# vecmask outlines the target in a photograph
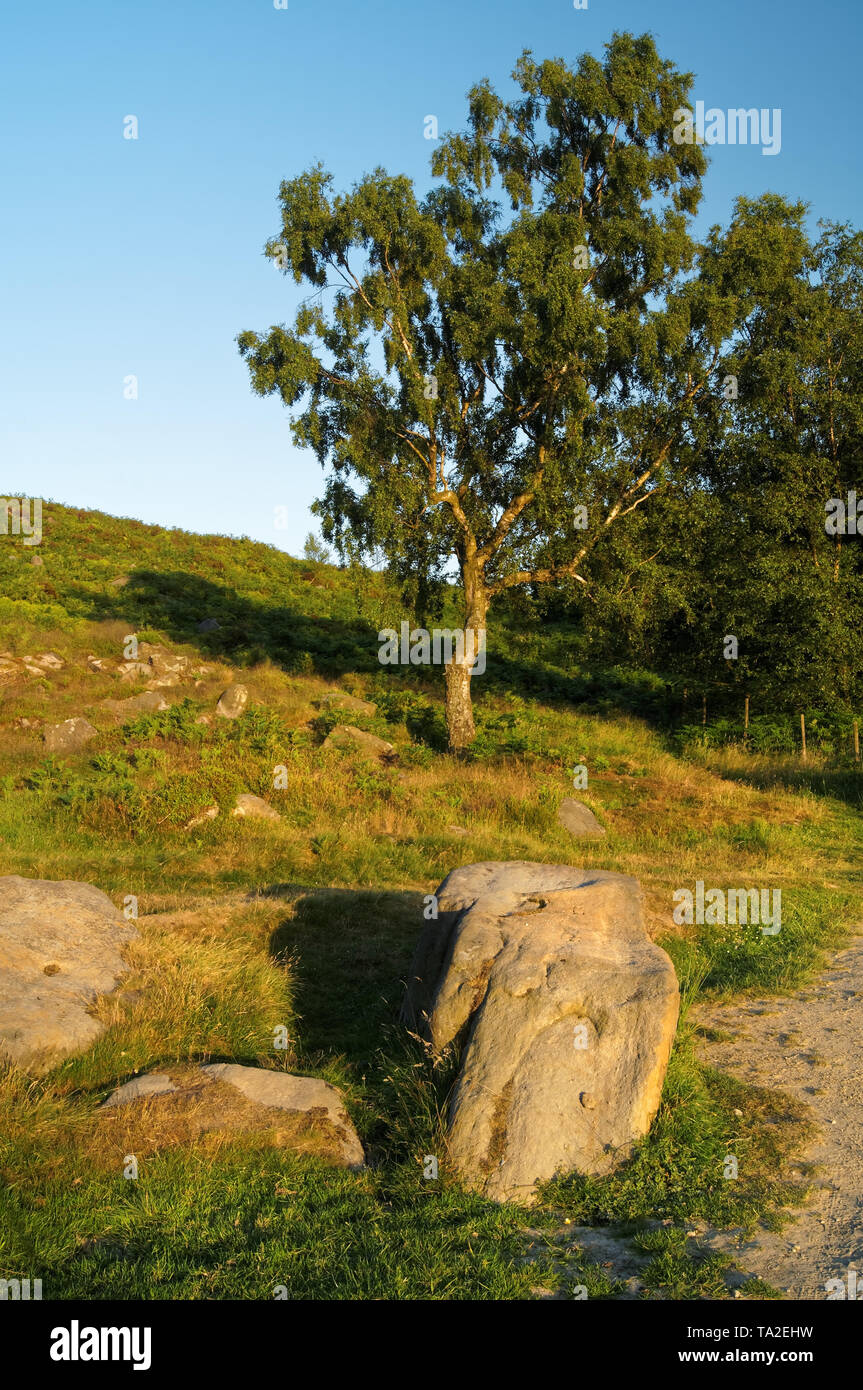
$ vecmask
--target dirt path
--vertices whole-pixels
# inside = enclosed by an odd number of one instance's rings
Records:
[[[863,939],[862,935],[836,957],[815,984],[794,997],[747,1000],[744,1004],[703,1005],[694,1012],[697,1023],[731,1035],[731,1041],[704,1041],[701,1055],[712,1065],[743,1080],[784,1091],[810,1104],[821,1129],[803,1157],[819,1167],[810,1202],[780,1236],[763,1232],[747,1242],[726,1233],[700,1233],[699,1245],[726,1251],[740,1268],[761,1278],[794,1299],[827,1299],[826,1282],[835,1278],[847,1280],[848,1270],[856,1269],[863,1296],[863,988]]]

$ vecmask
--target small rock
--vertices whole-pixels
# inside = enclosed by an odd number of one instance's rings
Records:
[[[217,818],[219,814],[219,809],[217,805],[212,805],[206,809],[203,813],[193,818],[183,827],[188,830],[197,826],[207,821]]]
[[[335,748],[347,751],[358,751],[366,754],[389,757],[395,753],[394,745],[372,734],[349,725],[337,725],[322,743],[324,748]]]
[[[33,659],[36,665],[45,669],[57,670],[62,669],[65,664],[63,660],[53,653],[44,653]]]
[[[596,819],[588,807],[573,798],[565,798],[559,809],[558,816],[559,823],[572,834],[576,836],[604,836],[606,832]]]
[[[467,829],[458,825],[451,824],[446,827],[449,832],[456,835],[463,836],[469,833]]]
[[[201,714],[196,718],[195,722],[197,725],[212,726],[212,717],[207,714]]]
[[[129,576],[125,575],[115,577],[110,582],[111,587],[119,588],[124,587],[129,583]]]
[[[197,632],[203,634],[221,629],[219,621],[213,618],[202,620],[197,626]]]
[[[150,1073],[135,1078],[116,1089],[105,1102],[105,1106],[115,1106],[122,1105],[143,1097],[160,1095],[175,1092],[180,1088],[165,1073]]]
[[[109,669],[107,660],[98,658],[92,654],[87,657],[86,661],[88,669],[94,673],[100,673]]]
[[[159,712],[169,708],[168,702],[159,694],[155,691],[148,691],[136,696],[121,701],[110,699],[102,701],[100,707],[119,719],[131,719],[138,713]]]
[[[368,715],[374,715],[376,711],[375,705],[342,691],[332,691],[326,693],[320,700],[320,706],[324,708],[331,707],[343,708],[356,713],[362,713]]]
[[[48,728],[43,735],[47,751],[52,752],[74,752],[84,747],[94,738],[98,737],[98,731],[84,718],[75,717]]]
[[[235,719],[243,713],[248,703],[249,695],[247,687],[241,684],[234,684],[227,688],[222,694],[217,702],[215,711],[217,715],[227,719]]]
[[[275,820],[281,820],[279,813],[258,795],[243,793],[238,795],[231,813],[232,817],[248,817]]]
[[[44,565],[44,562],[41,556],[34,555],[31,561],[31,565],[35,567],[40,567]]]
[[[591,1110],[596,1107],[596,1101],[594,1097],[591,1093],[585,1091],[581,1093],[580,1099],[582,1106],[586,1109]]]

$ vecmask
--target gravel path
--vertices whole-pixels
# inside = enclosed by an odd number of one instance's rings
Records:
[[[862,935],[837,955],[815,984],[792,998],[751,999],[741,1004],[701,1006],[696,1013],[697,1023],[732,1035],[729,1042],[704,1041],[701,1055],[712,1065],[746,1081],[787,1092],[812,1106],[820,1131],[803,1157],[819,1167],[809,1204],[781,1235],[762,1232],[746,1242],[720,1232],[702,1235],[698,1244],[726,1251],[741,1269],[770,1283],[792,1299],[827,1299],[827,1280],[846,1279],[853,1268],[858,1276],[857,1300],[863,1301],[863,982],[863,939]]]

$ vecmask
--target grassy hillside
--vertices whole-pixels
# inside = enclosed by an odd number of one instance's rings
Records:
[[[268,1298],[283,1284],[294,1298],[518,1298],[584,1283],[592,1296],[616,1296],[608,1275],[570,1252],[565,1223],[627,1220],[653,1260],[645,1280],[654,1297],[724,1296],[719,1260],[692,1261],[682,1231],[696,1217],[727,1227],[774,1219],[803,1192],[787,1163],[802,1141],[806,1117],[780,1099],[713,1074],[696,1059],[692,1026],[682,1022],[659,1115],[634,1161],[613,1179],[558,1182],[532,1213],[463,1194],[448,1174],[441,1118],[452,1069],[435,1067],[395,1020],[426,895],[453,866],[486,858],[568,862],[635,873],[645,889],[650,931],[673,954],[688,1004],[700,994],[796,988],[861,915],[861,776],[852,770],[680,744],[661,729],[662,680],[580,670],[566,632],[521,627],[515,614],[491,640],[488,674],[476,681],[478,739],[473,757],[459,762],[444,754],[440,675],[379,667],[376,632],[407,617],[383,576],[294,560],[262,544],[189,534],[47,505],[42,545],[0,538],[0,816],[0,873],[93,881],[117,902],[136,896],[142,936],[121,993],[100,1005],[109,1026],[95,1047],[36,1082],[7,1069],[0,1090],[0,1275],[43,1277],[44,1296]],[[319,1075],[341,1086],[372,1163],[360,1176],[247,1142],[168,1147],[145,1157],[138,1182],[125,1182],[118,1154],[105,1147],[92,1112],[113,1087],[138,1072],[193,1058],[244,1062]],[[782,888],[783,928],[775,939],[744,928],[674,927],[671,894],[699,878],[713,885]],[[100,702],[145,690],[111,674],[128,634],[188,656],[201,673],[164,692],[173,707],[118,726]],[[320,702],[334,688],[371,701],[376,712],[346,719],[393,742],[398,758],[383,764],[321,745],[339,716]],[[590,771],[585,800],[608,830],[606,840],[575,843],[555,818],[578,763]],[[45,756],[43,727],[80,714],[95,724],[100,737],[74,757]],[[198,723],[230,682],[247,684],[251,706],[237,722]],[[227,812],[241,790],[264,796],[282,815],[278,824],[234,819]],[[33,675],[14,659],[52,652],[64,666]],[[742,1158],[738,1182],[722,1181],[722,1160],[733,1137]],[[440,1179],[423,1180],[422,1155],[440,1156]],[[290,1051],[273,1052],[273,1027],[289,1026]],[[275,767],[287,768],[287,788],[273,788]],[[214,804],[220,816],[186,828]]]

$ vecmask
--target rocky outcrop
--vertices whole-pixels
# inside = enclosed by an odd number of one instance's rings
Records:
[[[91,884],[69,881],[48,881],[12,876],[0,877],[0,1054],[22,1067],[39,1072],[66,1056],[89,1046],[104,1029],[88,1010],[99,995],[110,992],[127,968],[122,957],[122,947],[139,935],[136,926],[124,920],[107,895]]]
[[[437,890],[438,918],[427,923],[413,962],[403,1014],[406,1023],[429,1039],[438,1052],[455,1041],[463,1045],[459,1075],[452,1095],[449,1116],[449,1155],[466,1184],[496,1199],[532,1200],[538,1184],[560,1173],[606,1174],[631,1154],[635,1142],[646,1134],[659,1103],[678,1015],[678,987],[670,958],[649,939],[642,921],[642,895],[636,880],[620,874],[555,865],[485,862],[454,870]]]

